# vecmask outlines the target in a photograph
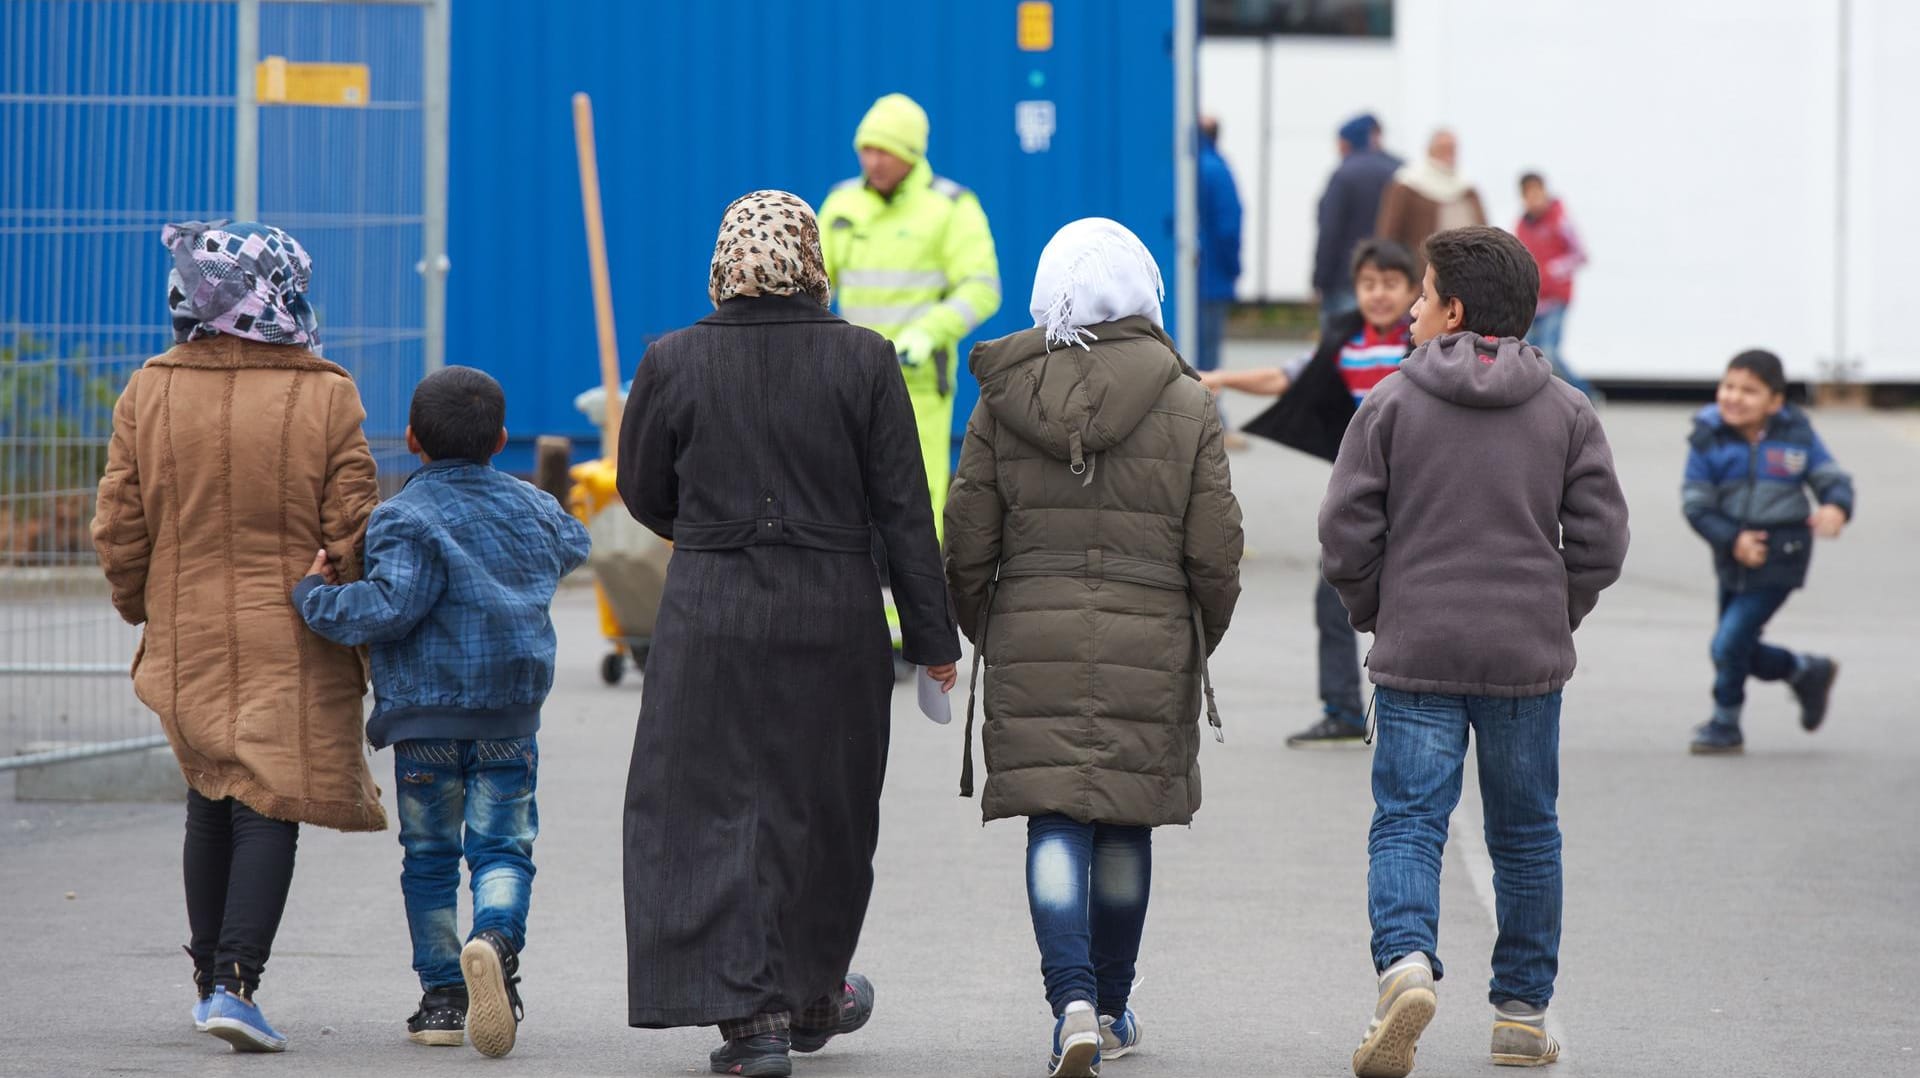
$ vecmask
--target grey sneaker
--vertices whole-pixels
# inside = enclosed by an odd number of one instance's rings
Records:
[[[1143,1026],[1129,1006],[1119,1018],[1103,1014],[1099,1017],[1101,1038],[1100,1055],[1103,1061],[1122,1057],[1134,1051],[1140,1045],[1143,1035]]]
[[[1068,1005],[1064,1013],[1057,1019],[1052,1038],[1048,1072],[1050,1078],[1098,1078],[1100,1065],[1101,1032],[1097,1014],[1089,1003],[1075,1002]]]
[[[1437,1004],[1431,967],[1424,960],[1414,961],[1402,960],[1382,975],[1376,1011],[1365,1038],[1352,1057],[1352,1067],[1357,1078],[1405,1078],[1413,1069],[1418,1038],[1433,1018]]]
[[[1545,1011],[1516,1001],[1508,1001],[1497,1006],[1492,1032],[1491,1055],[1493,1064],[1503,1066],[1535,1067],[1555,1063],[1561,1048],[1545,1028]]]

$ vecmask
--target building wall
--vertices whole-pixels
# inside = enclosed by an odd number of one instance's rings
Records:
[[[1878,381],[1920,380],[1920,355],[1899,298],[1920,285],[1907,253],[1920,236],[1920,207],[1901,190],[1920,162],[1906,115],[1920,90],[1920,68],[1904,60],[1920,42],[1920,7],[1891,0],[1803,3],[1793,0],[1704,0],[1645,6],[1542,4],[1528,0],[1422,0],[1398,3],[1392,46],[1353,45],[1322,39],[1271,39],[1270,173],[1259,177],[1260,145],[1227,139],[1244,187],[1266,184],[1273,208],[1247,242],[1269,245],[1264,277],[1241,282],[1244,299],[1305,299],[1313,210],[1334,161],[1333,129],[1343,117],[1371,108],[1385,121],[1388,148],[1409,158],[1422,152],[1428,132],[1444,124],[1459,133],[1462,172],[1476,183],[1495,224],[1511,227],[1519,212],[1517,176],[1536,168],[1565,199],[1593,259],[1581,278],[1565,341],[1570,360],[1585,374],[1631,380],[1711,379],[1734,351],[1760,345],[1779,351],[1795,378],[1829,378],[1835,357],[1846,357],[1852,375]],[[1200,65],[1203,106],[1259,111],[1258,46],[1238,40],[1204,42]]]
[[[720,212],[735,196],[757,188],[788,188],[817,206],[834,183],[859,171],[850,139],[872,100],[896,89],[917,98],[932,117],[930,158],[938,171],[976,190],[994,227],[1006,302],[975,340],[1026,328],[1033,267],[1051,233],[1072,218],[1097,214],[1123,220],[1150,246],[1173,283],[1173,5],[1157,0],[1057,3],[1053,50],[1023,53],[1016,46],[1016,3],[914,5],[882,0],[840,0],[811,4],[638,4],[615,0],[543,5],[463,4],[455,11],[454,36],[448,362],[478,365],[501,376],[510,396],[509,427],[516,437],[548,432],[594,437],[570,399],[599,380],[569,98],[577,90],[592,94],[623,369],[630,377],[649,340],[705,316],[708,266]],[[1047,152],[1024,153],[1015,129],[1015,104],[1026,99],[1055,101],[1058,127]],[[964,423],[977,390],[963,378],[955,422]]]

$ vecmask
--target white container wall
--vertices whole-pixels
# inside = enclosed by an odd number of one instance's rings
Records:
[[[1794,378],[1828,379],[1841,356],[1851,377],[1872,381],[1920,381],[1920,351],[1898,298],[1920,289],[1920,205],[1905,191],[1920,164],[1909,108],[1920,96],[1920,6],[1895,0],[1709,0],[1604,5],[1508,0],[1401,0],[1391,45],[1318,38],[1223,39],[1202,44],[1201,102],[1226,124],[1223,145],[1251,208],[1265,188],[1266,213],[1248,213],[1243,300],[1306,299],[1317,201],[1336,159],[1333,131],[1350,114],[1372,110],[1386,126],[1388,149],[1412,159],[1439,125],[1459,134],[1461,171],[1477,185],[1494,223],[1509,228],[1519,214],[1518,175],[1539,169],[1565,201],[1593,259],[1579,279],[1565,342],[1570,360],[1589,377],[1653,381],[1712,379],[1735,351],[1756,345],[1780,352]]]

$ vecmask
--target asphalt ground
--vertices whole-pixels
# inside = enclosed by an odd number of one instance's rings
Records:
[[[1687,732],[1707,715],[1714,586],[1707,553],[1678,513],[1687,408],[1613,405],[1603,416],[1632,505],[1634,541],[1626,573],[1578,635],[1582,665],[1565,698],[1562,759],[1567,921],[1553,1021],[1565,1048],[1557,1075],[1920,1076],[1920,1026],[1909,965],[1920,950],[1920,675],[1920,579],[1913,536],[1920,533],[1920,414],[1822,411],[1815,422],[1859,486],[1859,524],[1817,552],[1811,583],[1775,620],[1771,640],[1833,654],[1844,664],[1831,717],[1817,736],[1802,733],[1784,687],[1754,686],[1743,758],[1690,758]],[[282,1057],[244,1057],[190,1028],[178,805],[45,805],[0,800],[0,941],[8,970],[0,1016],[0,1074],[676,1075],[705,1073],[713,1030],[639,1031],[626,1028],[619,812],[641,683],[600,684],[600,640],[589,594],[569,588],[556,605],[561,664],[541,736],[539,869],[523,970],[527,1016],[516,1052],[502,1060],[408,1043],[402,1025],[417,999],[397,878],[401,854],[394,836],[304,830],[291,900],[259,1000],[293,1045]],[[1313,524],[1326,466],[1275,446],[1259,445],[1231,459],[1250,537],[1241,610],[1213,665],[1229,741],[1203,747],[1206,799],[1194,826],[1157,831],[1153,894],[1135,999],[1147,1036],[1138,1054],[1106,1064],[1106,1075],[1342,1076],[1374,1002],[1365,907],[1368,753],[1288,751],[1283,738],[1317,717],[1312,616]],[[1014,822],[980,826],[977,803],[956,798],[960,730],[927,723],[906,688],[898,693],[874,899],[856,965],[878,984],[878,1012],[868,1028],[796,1063],[798,1075],[1040,1075],[1050,1028],[1023,892],[1024,829]],[[1494,926],[1471,765],[1443,876],[1441,1009],[1421,1044],[1417,1075],[1490,1075],[1486,989]],[[373,761],[383,787],[392,787],[389,753]],[[1229,414],[1249,417],[1258,404],[1233,397]],[[1258,362],[1262,351],[1240,346],[1233,361]]]

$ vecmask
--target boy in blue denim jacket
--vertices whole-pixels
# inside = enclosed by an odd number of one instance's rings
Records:
[[[1712,547],[1719,580],[1719,624],[1710,648],[1716,671],[1712,720],[1696,728],[1691,750],[1694,754],[1729,754],[1743,751],[1740,717],[1747,677],[1787,682],[1800,702],[1802,727],[1810,733],[1822,724],[1839,666],[1831,659],[1762,643],[1763,629],[1793,591],[1805,583],[1814,537],[1837,538],[1853,515],[1853,484],[1825,447],[1803,411],[1786,405],[1786,379],[1780,358],[1766,351],[1747,351],[1733,358],[1717,389],[1716,402],[1696,414],[1683,486],[1683,509],[1690,524]],[[1809,505],[1806,490],[1811,487],[1820,505]]]
[[[505,442],[503,391],[491,377],[472,368],[448,367],[422,380],[411,401],[407,442],[424,463],[398,494],[375,509],[367,529],[364,579],[337,586],[323,550],[294,592],[294,605],[315,633],[346,646],[370,645],[376,706],[366,728],[375,748],[393,744],[403,860],[402,887],[423,999],[407,1024],[411,1039],[421,1044],[458,1046],[467,1035],[486,1056],[503,1056],[512,1049],[521,1012],[517,972],[534,872],[530,851],[539,826],[535,799],[540,711],[553,682],[556,641],[549,608],[560,579],[585,561],[590,545],[587,530],[547,494],[490,466]],[[464,850],[472,880],[473,930],[462,948],[457,925],[458,862]]]

